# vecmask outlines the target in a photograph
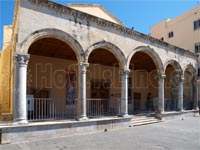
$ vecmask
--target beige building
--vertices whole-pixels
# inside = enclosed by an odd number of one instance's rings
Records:
[[[170,111],[180,114],[187,111],[194,112],[198,110],[198,93],[197,62],[197,55],[184,49],[165,42],[125,27],[117,18],[113,16],[99,5],[72,5],[64,6],[50,1],[36,0],[16,0],[13,25],[9,27],[5,27],[4,49],[1,53],[0,65],[1,71],[0,76],[1,120],[13,120],[15,124],[26,124],[32,121],[39,121],[59,119],[74,119],[85,120],[96,117],[115,116],[121,116],[125,117],[129,114],[146,113],[153,112],[156,116],[161,118],[165,113]]]
[[[196,53],[200,53],[200,7],[199,5],[194,8],[180,15],[175,18],[171,19],[166,19],[156,24],[151,27],[151,36],[159,39],[172,44],[190,51]]]

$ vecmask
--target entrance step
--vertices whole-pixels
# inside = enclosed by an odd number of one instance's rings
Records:
[[[133,116],[130,122],[130,126],[138,126],[150,124],[157,123],[161,122],[162,121],[154,117],[150,116],[143,116],[139,115],[141,116],[136,115],[134,116]]]

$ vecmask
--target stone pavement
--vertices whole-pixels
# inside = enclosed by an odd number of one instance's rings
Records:
[[[123,129],[104,132],[95,133],[83,135],[70,136],[66,137],[33,141],[16,144],[4,145],[0,145],[0,150],[200,150],[200,117],[192,117],[190,118],[186,118],[183,120],[177,119],[179,120],[172,120],[155,124],[146,125],[142,126],[134,127]]]

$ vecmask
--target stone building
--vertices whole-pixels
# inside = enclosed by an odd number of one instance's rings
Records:
[[[109,116],[120,116],[125,117],[129,114],[146,113],[153,112],[158,117],[162,118],[166,112],[174,112],[181,114],[184,112],[196,112],[198,109],[198,96],[197,55],[189,51],[128,28],[123,25],[124,24],[100,6],[96,5],[71,5],[65,6],[46,0],[16,0],[13,23],[11,26],[3,28],[7,33],[4,39],[4,45],[0,60],[1,65],[0,80],[0,90],[1,120],[13,120],[14,124],[26,124],[30,121],[35,121],[59,119],[71,119],[86,120],[91,118]]]

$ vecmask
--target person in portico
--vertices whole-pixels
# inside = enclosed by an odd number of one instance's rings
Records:
[[[13,120],[14,124],[26,124],[30,121],[38,121],[58,119],[66,119],[70,118],[80,120],[85,120],[96,117],[115,116],[126,117],[133,114],[136,109],[140,113],[146,111],[145,106],[145,99],[151,89],[151,99],[158,97],[158,113],[162,117],[166,110],[166,104],[170,101],[176,102],[177,106],[172,111],[182,112],[187,101],[183,95],[184,91],[188,91],[189,100],[192,100],[194,104],[192,109],[195,113],[198,109],[198,97],[197,56],[193,53],[130,29],[126,28],[120,21],[110,14],[100,8],[101,15],[97,13],[95,17],[88,13],[84,13],[78,9],[65,6],[49,1],[44,1],[20,0],[16,0],[15,9],[15,15],[12,27],[10,45],[1,51],[1,72],[0,74],[1,80],[0,84],[1,88],[1,120]],[[66,108],[66,69],[71,70],[76,70],[76,93],[77,105],[73,108]],[[27,95],[33,95],[34,108],[35,118],[28,118]],[[174,90],[178,92],[172,96],[169,94],[170,88],[169,84],[171,80],[173,71],[178,77],[178,84]],[[45,97],[36,97],[35,92],[39,90],[47,91]],[[131,94],[131,98],[127,96],[130,89]],[[27,78],[31,81],[27,85]],[[133,102],[128,104],[128,99]],[[96,111],[90,111],[93,107]],[[186,82],[189,87],[185,88]],[[9,66],[7,70],[4,65]],[[90,5],[88,5],[88,10],[90,10]],[[9,81],[9,85],[4,83]],[[48,19],[48,22],[43,21]]]

